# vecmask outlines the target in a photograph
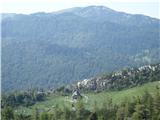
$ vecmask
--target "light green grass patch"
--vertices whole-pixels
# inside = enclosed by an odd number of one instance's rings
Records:
[[[86,94],[82,93],[80,94],[84,95],[88,97],[88,99],[87,103],[84,103],[86,108],[88,109],[92,109],[96,101],[98,107],[101,108],[103,104],[112,99],[113,104],[119,104],[124,101],[127,100],[129,101],[133,100],[134,95],[135,96],[139,96],[143,95],[146,90],[147,90],[152,94],[154,94],[154,92],[156,89],[156,85],[160,84],[159,82],[150,82],[152,83],[147,83],[141,86],[139,86],[125,90],[119,91],[106,91],[98,93],[88,93]],[[71,108],[71,105],[72,103],[68,101],[66,101],[66,97],[64,96],[58,96],[52,95],[46,98],[48,99],[42,102],[39,102],[32,106],[27,108],[25,107],[18,107],[16,110],[19,112],[25,111],[26,114],[32,114],[35,109],[36,108],[40,109],[44,111],[52,111],[57,104],[60,108],[63,108],[65,106],[69,108]],[[70,96],[67,97],[70,98]]]

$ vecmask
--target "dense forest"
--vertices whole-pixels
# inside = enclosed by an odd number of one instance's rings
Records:
[[[160,61],[159,54],[160,49],[159,46],[159,19],[157,19],[142,15],[133,15],[112,10],[106,7],[100,6],[88,6],[90,7],[74,8],[52,13],[36,13],[28,15],[18,14],[2,14],[2,91],[23,90],[29,89],[33,87],[53,88],[68,84],[74,81],[89,78],[97,74],[108,71],[109,72],[127,67],[140,66],[145,64],[156,63]]]
[[[21,106],[27,106],[25,107],[33,105],[37,102],[43,101],[46,100],[46,94],[43,92],[38,91],[34,90],[30,90],[26,92],[19,92],[9,93],[11,94],[7,93],[2,93],[1,98],[2,96],[1,107],[2,109],[6,106],[16,107]]]

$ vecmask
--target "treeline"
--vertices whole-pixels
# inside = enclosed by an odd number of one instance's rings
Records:
[[[35,104],[36,102],[43,101],[46,99],[46,94],[43,92],[32,90],[33,91],[22,92],[18,92],[5,94],[5,93],[2,94],[1,107],[2,109],[6,106],[16,107],[22,105],[20,106],[25,106],[27,107]]]
[[[13,109],[9,106],[5,106],[2,110],[2,119],[5,120],[159,120],[160,118],[160,91],[158,87],[157,86],[157,90],[156,90],[154,95],[149,93],[147,90],[142,97],[133,97],[132,101],[127,100],[127,99],[120,104],[118,105],[112,103],[112,99],[109,100],[103,103],[103,107],[99,108],[96,103],[93,105],[93,109],[91,110],[86,109],[84,104],[82,100],[80,100],[76,103],[75,104],[75,109],[70,109],[66,107],[61,108],[57,106],[51,111],[41,112],[37,109],[35,109],[35,111],[32,115],[20,114],[16,114]]]

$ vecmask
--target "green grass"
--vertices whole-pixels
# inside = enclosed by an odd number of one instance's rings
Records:
[[[136,87],[125,90],[119,91],[106,91],[98,93],[93,93],[83,94],[82,92],[82,95],[84,95],[88,97],[88,102],[84,104],[87,109],[92,109],[92,107],[96,100],[97,105],[99,108],[105,103],[112,98],[113,104],[118,104],[126,100],[126,99],[130,101],[133,99],[133,96],[142,96],[147,89],[150,93],[154,94],[154,92],[156,89],[156,85],[159,85],[160,87],[160,82],[153,82],[151,83],[147,83],[141,86]],[[35,108],[42,109],[46,111],[48,111],[50,109],[51,112],[54,108],[53,106],[54,106],[58,105],[61,109],[64,106],[71,108],[71,103],[65,100],[66,98],[63,96],[58,96],[52,95],[48,97],[46,101],[36,103],[36,104],[32,106],[27,108],[25,107],[19,107],[16,109],[18,113],[22,113],[20,112],[25,111],[25,114],[32,114]],[[70,96],[69,97],[70,99]]]

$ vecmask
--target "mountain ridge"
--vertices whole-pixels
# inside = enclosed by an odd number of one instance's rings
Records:
[[[82,12],[86,10],[90,10],[88,11],[92,12],[92,10],[99,10],[100,12],[104,11],[110,13],[108,12],[113,12],[111,13],[115,12],[122,13],[128,17],[132,17],[129,15],[138,16],[145,16],[146,18],[150,18],[158,20],[160,19],[156,18],[142,14],[134,14],[128,13],[121,11],[114,10],[108,7],[100,5],[99,6],[93,5],[90,6],[84,7],[78,7],[68,8],[64,9],[51,12],[42,12],[44,11],[40,12],[37,12],[28,14],[20,13],[1,13],[2,17],[2,19],[6,17],[12,17],[16,15],[24,15],[28,16],[31,15],[35,15],[40,14],[38,15],[47,14],[54,14],[69,13],[73,13],[79,15],[78,12]]]

